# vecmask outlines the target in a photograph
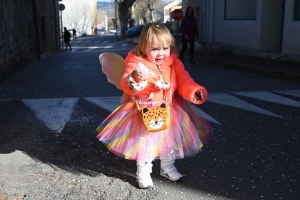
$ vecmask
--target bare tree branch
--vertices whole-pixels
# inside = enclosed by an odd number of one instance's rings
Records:
[[[148,0],[148,8],[150,12],[150,16],[149,19],[150,17],[150,22],[155,22],[155,15],[154,17],[155,6],[157,2],[157,0]]]
[[[139,23],[141,22],[142,24],[147,23],[146,16],[148,9],[146,2],[143,0],[137,0],[134,6],[134,15],[135,13],[134,17],[135,21]]]

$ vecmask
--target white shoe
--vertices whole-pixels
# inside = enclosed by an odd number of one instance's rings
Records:
[[[144,189],[153,188],[153,183],[150,173],[137,173],[137,179],[136,179],[138,184],[141,189]]]
[[[174,166],[173,170],[172,170],[168,172],[167,172],[162,169],[160,169],[160,175],[166,178],[167,178],[172,181],[178,181],[182,179],[182,174],[180,174],[177,170],[175,166]]]
[[[167,178],[172,181],[177,181],[181,179],[182,179],[182,174],[180,174],[177,170],[177,169],[174,165],[175,161],[176,160],[170,157],[166,156],[167,157],[161,157],[161,166],[160,175],[166,178]]]
[[[144,189],[149,188],[153,188],[153,182],[150,173],[152,173],[152,165],[151,161],[147,162],[137,162],[137,174],[136,172],[137,177],[136,179],[138,184],[140,188]]]

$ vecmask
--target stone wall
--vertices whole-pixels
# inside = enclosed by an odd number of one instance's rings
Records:
[[[37,59],[41,59],[43,56],[60,50],[59,22],[58,9],[58,0],[1,0],[0,5],[0,22],[1,26],[0,33],[0,82],[9,75],[17,70],[24,68],[29,63]]]

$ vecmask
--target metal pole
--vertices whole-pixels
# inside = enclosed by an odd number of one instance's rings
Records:
[[[115,0],[115,16],[116,22],[114,23],[116,31],[115,35],[116,33],[116,41],[118,41],[117,32],[118,31],[117,28],[117,7],[116,3],[117,5],[116,1],[118,0]]]
[[[206,53],[209,53],[210,50],[209,45],[210,45],[209,36],[210,30],[209,32],[210,24],[209,26],[210,20],[209,21],[210,15],[210,11],[209,13],[210,9],[209,2],[211,0],[207,0],[205,1],[206,5],[206,12],[205,10],[206,16],[206,43],[205,41],[206,45]]]
[[[62,52],[64,48],[63,44],[64,40],[63,33],[63,29],[62,16],[62,11],[60,11],[61,15],[61,50]]]
[[[177,25],[176,30],[177,28],[176,42],[177,40],[176,44],[177,42],[177,50],[179,47],[179,37],[178,39],[179,35],[179,32],[178,34],[179,30],[179,20],[175,20],[177,21],[176,25],[177,23],[176,27]]]

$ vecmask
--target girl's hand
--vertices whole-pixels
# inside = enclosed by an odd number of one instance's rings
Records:
[[[195,92],[193,98],[194,101],[202,101],[204,99],[205,95],[203,91],[201,90],[199,90]]]

